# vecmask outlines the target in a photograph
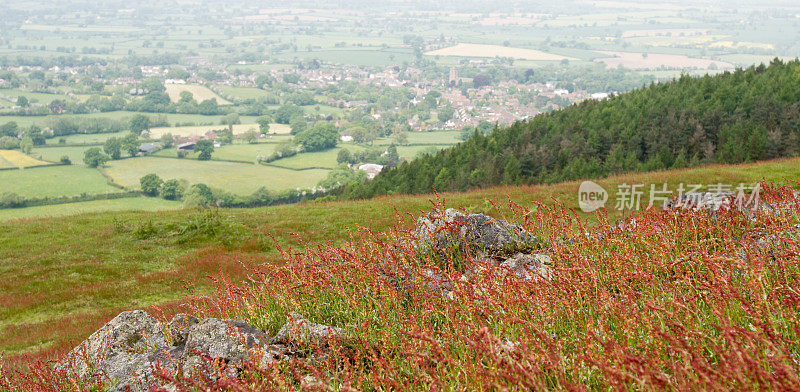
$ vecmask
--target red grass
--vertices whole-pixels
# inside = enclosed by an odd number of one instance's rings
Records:
[[[787,189],[766,188],[761,199],[782,206],[776,213],[725,211],[714,217],[704,212],[683,210],[642,212],[614,226],[601,217],[599,224],[589,225],[562,208],[537,205],[531,210],[509,202],[507,217],[548,242],[547,251],[556,263],[553,281],[526,281],[489,263],[467,259],[476,276],[465,282],[457,271],[427,258],[420,258],[404,239],[411,233],[401,229],[379,235],[365,228],[354,230],[351,241],[342,246],[307,244],[303,250],[283,249],[284,265],[252,271],[249,280],[235,284],[221,277],[215,294],[193,302],[196,315],[243,318],[273,334],[285,322],[288,311],[296,311],[316,322],[344,328],[349,336],[340,342],[329,340],[330,348],[306,347],[313,360],[297,360],[263,371],[248,365],[240,377],[211,386],[212,390],[320,389],[308,376],[342,390],[384,389],[405,390],[565,389],[574,390],[797,390],[800,381],[800,246],[795,230],[800,204]],[[431,271],[442,275],[453,292],[446,296],[429,288]],[[35,390],[35,373],[6,381],[22,390]],[[401,282],[400,287],[386,277],[386,270]],[[398,215],[399,227],[409,227],[410,223]],[[44,390],[71,390],[68,385]]]

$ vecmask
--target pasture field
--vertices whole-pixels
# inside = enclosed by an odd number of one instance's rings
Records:
[[[469,57],[487,57],[491,58],[498,57],[510,57],[515,59],[545,61],[576,60],[575,58],[557,55],[536,50],[519,48],[508,47],[496,45],[461,43],[451,47],[426,52],[425,54],[431,56],[446,56]]]
[[[293,170],[271,166],[243,163],[215,161],[200,161],[193,159],[185,159],[154,157],[140,157],[109,162],[103,170],[117,183],[131,189],[140,189],[140,178],[153,172],[164,179],[186,179],[190,184],[203,183],[212,187],[223,189],[235,194],[250,194],[263,186],[272,191],[279,191],[300,188],[312,188],[327,174],[328,170],[319,169],[299,170]]]
[[[416,145],[414,146],[398,146],[397,149],[399,156],[407,160],[411,160],[415,158],[420,154],[424,152],[445,149],[453,145]]]
[[[290,52],[285,54],[276,55],[277,58],[288,60],[293,58],[306,59],[316,59],[336,63],[357,65],[364,66],[385,66],[397,64],[413,60],[413,54],[409,48],[400,48],[382,49],[378,47],[372,48],[343,48],[325,49],[309,51]]]
[[[689,57],[684,55],[649,53],[626,52],[604,51],[598,52],[609,56],[595,59],[595,61],[605,63],[608,67],[616,68],[621,66],[626,68],[640,70],[653,70],[662,68],[693,69],[708,69],[713,65],[720,69],[734,68],[733,64],[727,62]]]
[[[172,124],[180,123],[181,124],[191,123],[196,125],[213,124],[219,124],[224,116],[220,115],[183,114],[177,113],[158,113],[158,114],[142,112],[116,111],[110,112],[102,112],[74,115],[62,115],[65,116],[88,118],[105,118],[123,120],[129,119],[136,114],[143,114],[151,117],[160,116],[166,117],[167,121]],[[48,118],[52,116],[14,116],[0,115],[0,124],[12,121],[16,122],[21,127],[26,127],[32,125],[37,125],[44,128],[48,126]],[[253,123],[257,117],[249,116],[241,116],[240,120],[244,123]]]
[[[160,198],[138,197],[116,199],[100,200],[30,207],[22,208],[0,209],[0,222],[18,219],[52,217],[67,216],[95,212],[122,211],[162,211],[179,209],[183,207],[182,203],[178,201],[170,201]]]
[[[17,167],[6,160],[1,156],[0,157],[0,169],[14,168],[18,168]]]
[[[222,93],[222,94],[233,98],[242,100],[251,99],[257,99],[261,97],[274,94],[272,93],[258,88],[250,87],[239,87],[224,85],[218,85],[213,87]]]
[[[223,146],[215,149],[210,160],[235,161],[250,163],[255,163],[258,156],[267,156],[275,151],[278,145],[278,142],[269,142],[263,141],[255,144],[237,143]],[[174,158],[178,155],[176,149],[172,148],[170,149],[163,149],[151,155],[162,157]],[[197,153],[190,152],[184,159],[197,159]],[[289,140],[289,138],[280,138],[282,139]]]
[[[72,164],[83,165],[84,152],[91,147],[89,146],[59,146],[55,147],[41,147],[33,149],[31,155],[39,158],[45,161],[59,163],[62,156],[67,156],[70,160]]]
[[[47,145],[60,145],[58,140],[63,139],[65,140],[65,145],[94,145],[103,144],[107,140],[114,137],[121,138],[125,137],[130,132],[126,131],[110,133],[80,134],[75,134],[51,138],[47,140]]]
[[[174,136],[180,136],[184,137],[193,136],[203,136],[208,132],[222,130],[228,127],[224,125],[204,125],[200,126],[163,127],[152,128],[150,131],[150,137],[156,139],[169,132]],[[252,129],[259,133],[259,128],[258,124],[252,123],[238,124],[233,126],[233,131],[234,135],[242,134]],[[269,133],[282,134],[288,134],[291,130],[288,125],[280,124],[270,124]]]
[[[95,169],[72,165],[61,165],[57,166],[48,166],[14,170],[0,170],[0,191],[5,192],[11,192],[26,197],[44,197],[75,196],[83,194],[97,194],[118,192],[119,189],[109,184],[104,176]]]
[[[323,151],[298,153],[300,154],[289,157],[276,160],[269,163],[272,165],[293,169],[319,168],[332,169],[338,165],[337,158],[339,151],[346,149],[353,153],[363,149],[362,147],[354,145],[345,145],[347,146],[334,148]]]
[[[216,99],[219,105],[229,105],[233,103],[223,98],[205,86],[185,84],[187,85],[179,84],[165,84],[166,92],[169,96],[172,102],[178,102],[180,99],[180,92],[187,91],[192,93],[194,98],[198,103],[210,99]]]
[[[736,41],[722,40],[724,41],[719,41],[709,44],[710,47],[717,48],[742,49],[742,48],[749,49],[755,49],[774,50],[776,47],[772,44],[758,42]]]
[[[436,131],[426,132],[407,132],[407,145],[453,145],[461,142],[461,131]],[[380,138],[375,141],[375,145],[389,145],[393,143],[393,138]]]
[[[0,350],[5,351],[7,360],[25,361],[35,358],[52,358],[53,354],[70,348],[122,310],[143,308],[167,318],[181,309],[182,298],[198,293],[185,290],[180,282],[184,279],[194,284],[200,293],[207,293],[211,284],[208,275],[217,276],[221,271],[232,283],[244,279],[249,273],[240,266],[268,265],[282,262],[281,254],[275,246],[303,250],[302,242],[341,244],[351,238],[348,228],[367,227],[380,234],[397,225],[395,209],[401,214],[430,210],[433,195],[393,195],[362,201],[316,202],[251,209],[224,209],[207,212],[192,210],[153,212],[124,212],[84,214],[57,220],[35,219],[19,221],[0,230],[0,254],[5,261],[0,267],[5,278],[0,283],[0,302],[7,305],[0,309]],[[678,183],[750,183],[761,179],[786,184],[786,178],[800,178],[800,158],[744,165],[705,167],[649,173],[634,173],[597,180],[605,189],[615,189],[620,184],[670,183],[673,190]],[[487,199],[502,203],[509,199],[529,207],[536,201],[550,206],[557,199],[581,217],[595,222],[599,216],[584,214],[578,208],[576,195],[580,181],[544,186],[504,186],[440,195],[450,207],[460,207],[497,216]],[[184,242],[168,235],[141,239],[133,234],[137,228],[149,224],[158,229],[187,225],[199,219],[212,220],[221,223],[225,234],[219,237],[198,236]],[[614,208],[607,212],[613,223],[621,216]],[[47,295],[30,295],[41,291],[47,288]]]
[[[36,166],[48,165],[50,162],[45,162],[26,155],[21,152],[17,150],[0,150],[0,156],[3,160],[16,167],[23,168],[31,167]]]

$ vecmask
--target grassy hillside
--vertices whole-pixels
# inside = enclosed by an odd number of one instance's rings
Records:
[[[0,347],[12,361],[23,361],[57,352],[84,338],[120,309],[160,307],[167,313],[175,312],[182,301],[192,293],[184,287],[187,281],[200,293],[208,292],[211,281],[208,276],[216,276],[221,272],[234,282],[245,277],[245,266],[280,264],[283,260],[275,245],[298,248],[304,242],[340,244],[350,238],[351,230],[363,225],[379,233],[396,226],[399,216],[431,209],[432,195],[411,196],[397,195],[364,201],[314,202],[255,209],[189,210],[150,212],[118,212],[90,213],[62,219],[30,219],[5,221],[0,235],[0,272],[5,278],[0,284]],[[800,158],[734,166],[711,165],[699,168],[615,176],[597,182],[611,192],[620,184],[667,184],[674,190],[679,183],[724,184],[751,183],[761,179],[778,184],[800,179]],[[449,207],[459,207],[478,212],[495,213],[490,200],[503,204],[508,199],[530,208],[535,202],[550,206],[556,201],[571,209],[577,209],[577,181],[545,186],[509,186],[440,195]],[[613,207],[613,198],[608,213],[612,220],[623,215]],[[597,216],[576,212],[579,216],[595,220]]]
[[[639,89],[600,101],[589,100],[497,130],[487,135],[477,134],[457,146],[407,163],[381,173],[373,181],[351,184],[341,192],[347,197],[356,198],[395,193],[426,193],[433,187],[441,191],[464,190],[501,184],[553,183],[581,178],[597,178],[618,173],[688,167],[711,163],[737,163],[796,156],[800,151],[800,60],[784,63],[776,59],[768,68],[763,65],[712,76],[692,77],[685,75],[676,80]]]

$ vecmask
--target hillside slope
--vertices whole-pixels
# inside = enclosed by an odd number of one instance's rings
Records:
[[[699,78],[684,76],[674,81],[650,86],[601,101],[587,101],[498,130],[488,135],[477,134],[457,146],[380,173],[373,181],[352,184],[338,192],[348,198],[364,198],[393,193],[428,193],[433,186],[440,191],[464,190],[501,184],[523,184],[550,183],[581,178],[596,178],[618,173],[676,168],[712,163],[737,163],[797,155],[800,150],[800,60],[784,63],[776,59],[767,67],[763,65]]]
[[[93,213],[64,218],[19,220],[0,223],[0,270],[5,278],[0,284],[0,349],[8,360],[19,363],[35,358],[44,358],[73,346],[122,309],[160,307],[166,317],[176,312],[189,295],[208,292],[212,276],[223,274],[231,281],[242,280],[247,273],[244,267],[281,264],[283,259],[275,244],[285,249],[301,247],[303,243],[342,243],[350,238],[352,228],[367,227],[376,232],[383,232],[397,226],[402,218],[430,209],[434,195],[407,196],[396,195],[362,201],[316,202],[253,209],[187,210],[156,212]],[[679,183],[726,184],[750,183],[760,180],[786,185],[786,179],[800,179],[800,158],[775,161],[731,166],[714,165],[688,169],[614,176],[597,182],[611,192],[622,184],[667,184],[674,190]],[[556,200],[582,217],[596,220],[599,215],[588,215],[578,211],[577,194],[579,181],[544,186],[504,186],[459,193],[440,193],[446,205],[496,215],[490,199],[502,205],[509,199],[529,208],[537,203],[552,205]],[[607,212],[612,221],[623,215],[611,205]],[[190,283],[197,291],[186,290],[184,282]]]
[[[124,386],[90,375],[96,370],[110,372],[116,381],[138,383],[142,390],[177,384],[177,390],[373,390],[795,390],[800,378],[797,355],[800,344],[797,285],[800,274],[800,199],[795,188],[764,185],[758,210],[675,208],[636,211],[618,222],[599,214],[590,222],[559,206],[524,202],[575,191],[576,182],[549,187],[512,187],[490,190],[495,197],[505,192],[514,195],[493,212],[501,220],[442,208],[481,200],[480,192],[448,195],[425,208],[424,218],[395,216],[387,210],[391,205],[406,208],[424,205],[421,197],[382,198],[377,201],[311,204],[282,210],[260,209],[222,216],[214,212],[179,216],[174,213],[137,227],[118,219],[104,236],[146,249],[153,244],[215,244],[220,269],[238,262],[249,263],[247,281],[226,269],[209,294],[191,301],[185,310],[200,320],[181,314],[167,328],[142,311],[122,313],[68,356],[67,367],[35,366],[22,375],[0,371],[0,388],[18,391],[122,390]],[[614,177],[604,187],[625,183],[748,181],[742,174],[783,173],[798,178],[798,159],[744,166],[721,167]],[[322,238],[286,248],[274,256],[256,255],[258,246],[247,238],[255,232],[279,228],[306,228],[301,237]],[[371,220],[369,228],[348,232],[324,223]],[[157,361],[156,377],[132,377],[152,369],[149,361]]]

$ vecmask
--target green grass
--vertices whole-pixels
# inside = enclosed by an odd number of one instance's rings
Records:
[[[450,147],[450,145],[417,145],[415,146],[401,146],[397,147],[398,154],[403,158],[410,160],[417,157],[420,153],[425,152],[431,150],[441,150]]]
[[[430,132],[407,132],[407,144],[412,145],[452,145],[461,142],[461,131],[434,131]],[[392,138],[382,138],[375,141],[375,145],[388,145],[393,143]]]
[[[202,292],[211,282],[205,275],[216,275],[222,270],[231,279],[245,279],[246,273],[238,266],[277,262],[281,259],[274,245],[301,247],[297,238],[289,233],[297,233],[304,241],[341,243],[349,238],[348,228],[366,226],[380,233],[396,224],[395,209],[402,214],[430,210],[432,195],[392,195],[364,201],[318,202],[261,208],[219,210],[219,220],[225,228],[221,236],[177,243],[171,236],[137,237],[135,231],[150,221],[155,228],[179,227],[200,216],[196,210],[153,212],[114,212],[82,214],[65,219],[38,219],[13,222],[0,231],[0,272],[4,277],[0,287],[0,348],[11,355],[70,347],[72,342],[82,340],[120,310],[168,303],[167,312],[177,310],[173,302],[190,295],[182,287],[181,280],[193,281]],[[761,178],[778,183],[800,178],[800,158],[746,165],[706,167],[650,173],[634,173],[595,181],[610,191],[623,183],[632,184],[669,183],[673,189],[680,183],[751,183]],[[553,185],[498,187],[441,195],[450,207],[462,207],[491,214],[492,208],[487,199],[503,202],[509,199],[530,207],[534,201],[552,205],[554,198],[584,217],[591,217],[577,210],[577,191],[580,181]],[[148,163],[153,167],[169,167],[172,171],[193,170],[190,160],[141,158],[119,161],[114,164]],[[153,203],[157,208],[161,200],[136,198],[118,202],[124,208],[149,209],[128,202]],[[219,175],[236,175],[243,165],[233,164],[236,170],[222,171]],[[621,214],[612,208],[608,213],[613,222]],[[3,214],[23,214],[26,210],[12,210]]]
[[[243,163],[155,157],[142,157],[109,162],[104,170],[116,182],[130,189],[139,189],[139,179],[148,173],[155,173],[164,179],[185,179],[191,183],[203,183],[212,187],[220,188],[235,194],[249,194],[263,186],[273,191],[301,188],[309,188],[315,186],[319,180],[326,176],[328,170],[316,169],[298,171],[269,166]]]
[[[290,157],[277,160],[270,163],[272,165],[293,169],[316,168],[322,168],[333,169],[338,165],[337,158],[339,151],[346,149],[353,153],[363,149],[362,147],[354,145],[348,145],[345,147],[339,147],[323,151],[302,153]]]
[[[4,170],[0,171],[0,189],[4,192],[12,192],[25,197],[45,197],[74,196],[84,194],[117,193],[119,189],[108,184],[106,179],[98,170],[85,167],[70,165],[72,166],[59,166],[39,167],[23,169]]]
[[[272,93],[261,89],[249,87],[238,87],[223,85],[218,85],[213,88],[226,96],[228,96],[234,99],[244,100],[249,99],[256,99],[268,95],[272,95]]]
[[[142,113],[123,111],[115,111],[111,112],[102,112],[78,115],[69,115],[74,117],[95,118],[125,119],[131,117],[136,114],[142,114],[150,116],[166,116],[167,120],[170,124],[180,123],[209,124],[218,125],[223,116],[219,115],[208,116],[196,114],[182,114],[170,113],[164,114]],[[48,124],[45,116],[0,116],[0,124],[11,121],[17,122],[19,126],[23,126],[38,125],[45,128]],[[241,116],[242,123],[254,123],[256,118],[253,116]]]
[[[59,140],[63,138],[66,145],[78,145],[99,144],[103,144],[107,139],[115,137],[122,138],[130,132],[124,131],[123,132],[91,134],[76,134],[52,138],[47,140],[47,145],[59,145]]]
[[[93,147],[85,146],[74,146],[68,147],[54,147],[34,148],[32,151],[31,156],[37,157],[41,157],[42,160],[53,162],[60,162],[61,156],[67,156],[73,164],[83,165],[84,151]]]
[[[0,209],[0,221],[6,221],[18,219],[66,216],[94,212],[125,211],[159,211],[179,209],[184,205],[177,201],[170,201],[159,198],[135,197],[130,198],[125,198],[105,200],[98,200],[82,202],[50,205],[22,208],[4,209]]]

